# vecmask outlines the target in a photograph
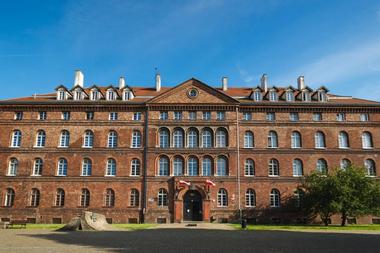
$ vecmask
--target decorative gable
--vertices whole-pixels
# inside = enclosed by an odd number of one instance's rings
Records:
[[[148,101],[148,103],[154,103],[177,104],[191,104],[195,103],[200,104],[236,104],[239,102],[227,95],[211,87],[196,79],[193,78],[171,89]]]

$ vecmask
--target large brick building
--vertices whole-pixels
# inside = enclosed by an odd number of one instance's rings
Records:
[[[369,177],[379,176],[376,166],[380,161],[380,103],[356,98],[333,95],[323,86],[314,90],[305,85],[303,77],[298,78],[296,87],[280,87],[268,86],[267,78],[264,74],[258,87],[228,88],[227,78],[223,78],[220,88],[211,87],[196,79],[190,79],[174,87],[161,87],[160,75],[156,74],[156,87],[129,87],[121,77],[118,86],[99,86],[83,87],[83,73],[77,70],[74,87],[57,86],[55,93],[0,101],[0,216],[1,220],[14,219],[27,219],[31,222],[55,223],[67,221],[85,209],[105,214],[113,223],[140,222],[180,222],[188,220],[219,221],[232,221],[242,214],[259,221],[284,221],[294,222],[297,217],[290,214],[289,199],[294,200],[294,207],[298,206],[296,189],[302,176],[314,170],[326,171],[338,167],[344,168],[351,163],[366,167]],[[357,222],[372,223],[371,217],[364,217]]]

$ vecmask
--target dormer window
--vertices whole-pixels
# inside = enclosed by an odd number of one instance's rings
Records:
[[[99,100],[100,98],[100,92],[97,90],[92,90],[91,93],[91,100]]]
[[[270,91],[269,94],[269,99],[271,102],[276,101],[277,101],[277,95],[276,91]]]
[[[286,94],[286,101],[290,102],[294,101],[294,95],[292,91],[287,91]]]
[[[262,96],[260,91],[255,91],[253,95],[253,99],[256,101],[261,101],[262,100]]]
[[[59,90],[57,93],[57,100],[66,100],[66,92],[63,90]]]
[[[308,91],[303,91],[302,94],[302,101],[306,102],[310,102],[311,98],[310,99],[310,95]]]
[[[107,100],[116,100],[116,93],[112,90],[108,90],[107,93]]]
[[[83,98],[83,92],[80,90],[75,90],[74,93],[74,100],[82,100]]]
[[[322,102],[326,102],[327,101],[327,97],[325,91],[321,90],[322,91],[318,91],[318,101]]]
[[[127,101],[133,99],[133,95],[132,91],[130,91],[126,90],[125,92],[124,90],[123,96],[123,100]]]

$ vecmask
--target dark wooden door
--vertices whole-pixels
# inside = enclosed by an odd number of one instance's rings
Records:
[[[194,190],[190,190],[184,195],[183,202],[184,200],[183,207],[183,216],[185,221],[202,221],[203,219],[202,206],[202,198],[199,192]]]

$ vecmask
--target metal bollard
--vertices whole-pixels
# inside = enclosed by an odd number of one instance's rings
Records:
[[[241,222],[241,227],[242,229],[246,229],[247,227],[247,220],[246,219],[242,219]]]

